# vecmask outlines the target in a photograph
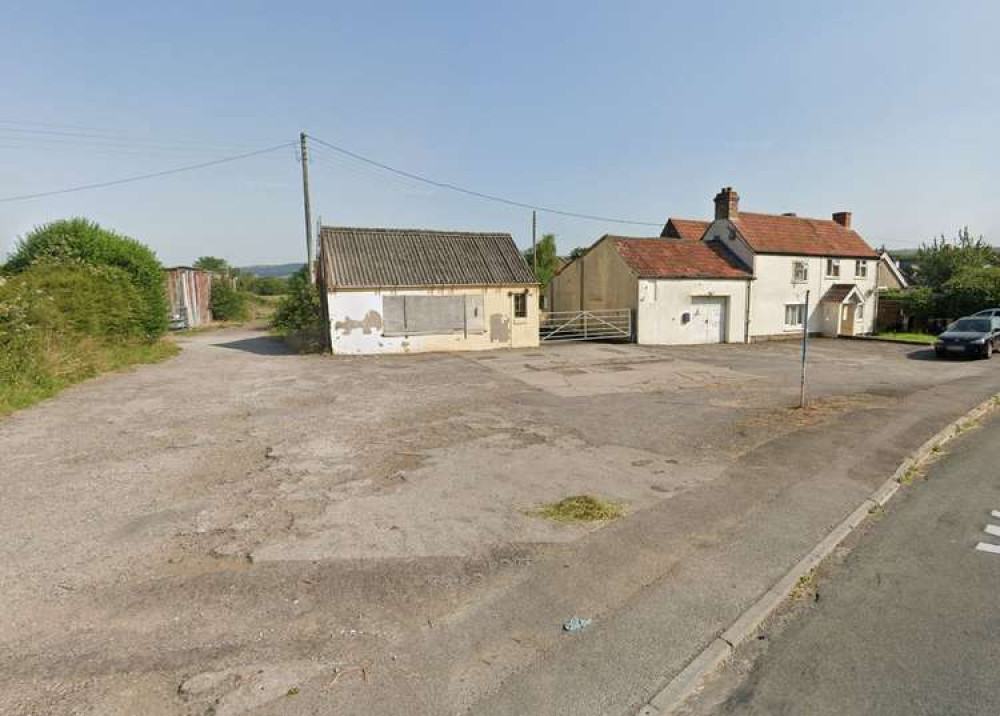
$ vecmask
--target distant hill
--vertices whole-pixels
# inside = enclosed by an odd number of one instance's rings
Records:
[[[305,263],[285,263],[287,264],[256,265],[241,267],[240,270],[247,272],[261,278],[284,278],[292,275],[303,267]]]

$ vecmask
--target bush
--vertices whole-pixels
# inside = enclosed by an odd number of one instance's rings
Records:
[[[272,319],[272,328],[280,332],[289,333],[299,333],[322,334],[323,322],[320,294],[317,286],[310,284],[304,268],[288,279],[288,292],[280,301]]]
[[[152,250],[133,239],[119,235],[83,218],[56,221],[37,228],[19,241],[5,267],[7,273],[18,273],[38,264],[84,265],[112,267],[125,273],[137,291],[135,304],[146,336],[155,337],[165,332],[168,324],[168,306],[161,265]]]
[[[15,275],[0,287],[0,414],[47,397],[65,386],[111,369],[138,362],[146,362],[171,355],[177,348],[172,344],[146,340],[145,318],[137,309],[142,303],[138,290],[124,270],[103,266],[42,264]]]
[[[247,319],[248,309],[246,295],[235,288],[229,279],[216,279],[212,281],[211,302],[211,308],[214,321],[242,321]]]

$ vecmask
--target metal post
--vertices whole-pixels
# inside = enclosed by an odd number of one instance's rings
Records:
[[[315,283],[315,269],[313,255],[313,242],[309,182],[307,136],[304,132],[300,132],[300,143],[305,221],[307,253],[307,272],[310,284]]]
[[[806,404],[806,371],[809,323],[810,291],[807,290],[805,300],[805,314],[803,322],[802,348],[801,365],[800,392],[800,397],[799,408],[804,408]]]

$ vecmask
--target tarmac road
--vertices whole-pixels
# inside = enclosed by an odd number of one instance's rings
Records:
[[[739,656],[687,711],[692,714],[838,716],[876,714],[883,716],[996,715],[1000,706],[1000,554],[976,548],[980,543],[1000,546],[1000,418],[993,418],[983,427],[964,436],[917,482],[890,503],[888,510],[857,538],[850,554],[816,585],[820,599],[764,628],[764,637]],[[994,535],[984,531],[989,524],[996,526]]]

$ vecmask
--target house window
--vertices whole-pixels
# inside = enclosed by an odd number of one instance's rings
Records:
[[[527,318],[527,293],[516,293],[513,295],[514,305],[514,318]]]
[[[855,278],[863,278],[867,277],[868,268],[867,261],[863,260],[857,260],[855,263]]]
[[[863,320],[864,316],[864,310],[865,306],[863,303],[859,303],[856,308],[856,320]]]
[[[793,283],[803,283],[808,281],[808,261],[799,261],[793,262]]]
[[[787,304],[785,307],[785,324],[787,328],[802,328],[805,318],[805,304]]]
[[[840,263],[839,259],[827,259],[826,264],[826,276],[829,278],[840,278]]]

